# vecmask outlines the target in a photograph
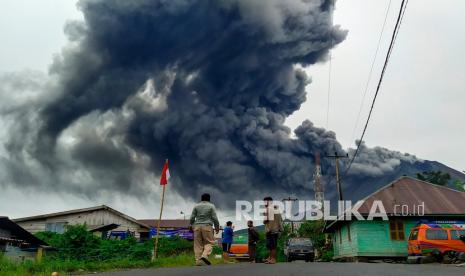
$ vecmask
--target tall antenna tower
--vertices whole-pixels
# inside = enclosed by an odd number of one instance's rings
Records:
[[[315,161],[316,167],[315,165],[314,180],[314,196],[316,201],[320,202],[323,207],[324,197],[324,192],[323,185],[321,179],[321,173],[320,154],[316,153],[315,157]]]

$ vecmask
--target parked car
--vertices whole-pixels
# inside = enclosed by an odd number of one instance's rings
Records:
[[[229,253],[229,257],[237,259],[242,259],[249,258],[248,249],[248,235],[239,235],[233,237],[233,242],[231,245],[230,251]]]
[[[433,257],[440,262],[445,255],[451,258],[458,256],[458,254],[465,251],[465,222],[455,222],[441,222],[421,223],[412,229],[409,236],[408,247],[408,257],[409,261],[418,261],[423,257]]]
[[[307,262],[313,262],[315,256],[313,243],[310,239],[306,238],[292,238],[287,241],[284,249],[284,253],[286,257],[288,262],[292,262],[294,260],[304,260]]]

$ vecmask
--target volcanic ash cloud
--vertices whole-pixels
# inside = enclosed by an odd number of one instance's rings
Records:
[[[84,22],[71,22],[64,28],[71,42],[52,62],[47,89],[43,89],[31,114],[17,108],[18,125],[34,116],[34,129],[22,132],[21,149],[14,147],[19,130],[10,132],[10,157],[3,163],[10,168],[8,178],[11,183],[21,164],[35,164],[48,181],[31,172],[28,179],[17,185],[35,182],[40,186],[57,188],[90,195],[99,190],[122,192],[144,195],[148,188],[147,179],[152,179],[160,170],[166,157],[170,159],[174,188],[182,195],[195,199],[201,192],[210,191],[221,204],[228,204],[238,197],[247,198],[276,193],[298,193],[308,190],[313,175],[311,161],[316,152],[344,152],[333,133],[317,127],[305,120],[293,133],[284,124],[285,119],[299,108],[306,99],[305,88],[311,81],[302,68],[325,60],[330,49],[344,40],[347,32],[332,24],[333,1],[281,0],[238,0],[230,1],[186,0],[132,1],[81,0],[78,5],[84,15]],[[359,162],[356,169],[370,171]],[[331,165],[325,161],[324,167],[330,169]]]

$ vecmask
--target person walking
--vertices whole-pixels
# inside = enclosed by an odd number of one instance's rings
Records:
[[[277,207],[273,205],[273,199],[270,197],[265,197],[264,199],[266,208],[265,219],[264,223],[265,227],[266,246],[269,251],[269,256],[265,263],[270,264],[275,264],[277,261],[277,247],[279,235],[284,230],[283,226],[282,217]]]
[[[233,231],[232,222],[230,221],[229,220],[226,224],[226,225],[223,230],[222,240],[223,254],[223,258],[225,261],[229,261],[229,256],[231,245],[233,241],[233,237],[234,235]]]
[[[259,240],[259,235],[257,231],[255,229],[253,225],[253,221],[249,220],[247,223],[248,229],[248,246],[249,260],[251,263],[255,263],[256,261],[256,249],[257,243]]]
[[[208,259],[212,251],[215,240],[213,230],[217,235],[219,232],[219,223],[214,205],[210,201],[210,194],[206,193],[201,196],[201,201],[194,206],[190,219],[190,224],[194,232],[194,252],[196,263],[198,266],[206,264],[207,265],[211,265],[211,263]]]

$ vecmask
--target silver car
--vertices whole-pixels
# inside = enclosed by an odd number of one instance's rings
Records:
[[[306,238],[292,238],[287,241],[284,249],[284,253],[286,257],[288,262],[292,262],[294,260],[304,260],[307,262],[313,262],[315,255],[313,243],[310,239]]]

